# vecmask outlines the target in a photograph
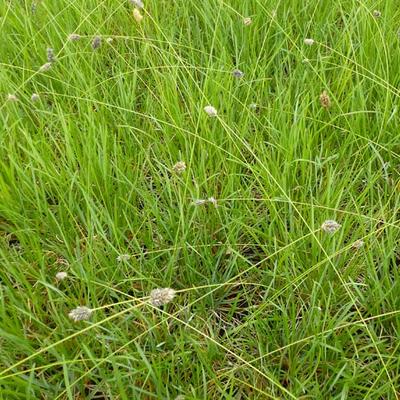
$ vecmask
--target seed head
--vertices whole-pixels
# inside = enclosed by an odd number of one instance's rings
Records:
[[[213,197],[209,197],[207,201],[212,204],[213,204],[216,209],[218,205],[217,203],[217,200]]]
[[[50,70],[52,66],[52,64],[53,63],[49,62],[47,63],[46,63],[39,68],[39,72],[46,72]]]
[[[71,319],[75,322],[77,322],[82,320],[86,320],[90,319],[91,315],[93,314],[93,310],[85,306],[80,306],[70,311],[68,315],[70,319]]]
[[[252,19],[249,17],[247,17],[243,19],[243,24],[246,26],[248,26],[252,24]]]
[[[129,260],[131,257],[131,255],[127,254],[122,254],[120,255],[115,259],[119,262],[129,261]]]
[[[144,16],[140,13],[139,9],[135,8],[133,11],[133,16],[137,23],[140,23],[142,21],[143,17]]]
[[[232,74],[234,77],[239,79],[244,77],[244,72],[240,71],[242,70],[236,69],[234,70],[233,70]]]
[[[100,36],[95,36],[93,40],[92,41],[92,49],[94,50],[98,50],[96,49],[100,48],[102,40]]]
[[[52,63],[56,61],[56,59],[53,48],[47,48],[47,61],[50,63]]]
[[[208,199],[197,199],[192,202],[192,205],[197,206],[199,206],[204,205],[208,203],[213,204],[216,209],[218,206],[217,200],[213,197],[209,197]]]
[[[252,103],[249,105],[249,109],[253,111],[257,111],[258,109],[258,105],[256,103]]]
[[[130,2],[131,4],[139,9],[143,9],[144,5],[142,1],[140,0],[130,0]]]
[[[305,40],[304,38],[304,44],[308,46],[312,46],[315,42],[314,39],[310,38],[306,38]]]
[[[111,44],[112,43],[114,39],[111,37],[110,37],[106,39],[106,43]]]
[[[373,12],[373,16],[376,18],[380,18],[382,15],[382,13],[378,10],[374,10]]]
[[[320,103],[323,108],[327,108],[326,109],[331,107],[331,101],[329,96],[327,92],[327,91],[324,90],[321,94],[319,100],[320,98]]]
[[[206,199],[198,199],[194,200],[192,204],[195,206],[200,206],[205,204],[209,201]]]
[[[321,225],[321,229],[325,232],[331,234],[335,233],[335,232],[341,228],[341,225],[336,222],[337,221],[331,220],[327,220]]]
[[[73,33],[69,35],[68,38],[69,41],[78,41],[82,38],[81,37],[79,34]]]
[[[358,250],[364,246],[365,242],[361,239],[357,240],[356,240],[351,247],[354,250]]]
[[[217,110],[213,107],[214,106],[208,105],[204,107],[204,110],[209,117],[216,117],[218,113],[217,114]]]
[[[57,281],[61,281],[67,278],[68,276],[67,272],[61,271],[63,272],[58,272],[55,276],[55,277]]]
[[[31,101],[34,102],[36,102],[40,100],[40,96],[36,93],[33,93],[31,97]]]
[[[18,97],[14,94],[8,94],[7,96],[7,100],[10,102],[16,102],[18,101]]]
[[[150,303],[154,306],[158,307],[166,304],[172,301],[176,294],[176,290],[169,288],[158,288],[160,289],[155,289],[150,292]]]
[[[183,173],[186,169],[186,163],[183,161],[178,161],[173,167],[173,171],[179,174]]]

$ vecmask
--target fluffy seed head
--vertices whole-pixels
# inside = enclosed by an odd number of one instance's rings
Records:
[[[144,3],[140,0],[130,0],[130,2],[131,4],[139,9],[142,9],[144,7]]]
[[[169,288],[158,288],[160,289],[155,289],[150,292],[150,303],[154,306],[158,307],[166,304],[172,301],[176,294],[176,290]]]
[[[119,262],[128,261],[131,257],[131,255],[127,254],[122,254],[120,255],[115,259]]]
[[[320,103],[323,108],[327,108],[326,109],[331,107],[331,101],[329,96],[327,92],[327,91],[324,90],[321,94],[319,100],[320,98]]]
[[[143,17],[144,16],[140,13],[139,9],[135,8],[133,11],[133,16],[136,22],[139,23],[142,21]]]
[[[186,169],[186,163],[183,161],[178,161],[173,167],[173,171],[179,174],[184,172]]]
[[[197,199],[192,202],[192,205],[196,206],[200,206],[204,205],[208,203],[213,204],[216,209],[218,206],[217,200],[213,197],[209,197],[208,199]]]
[[[31,101],[34,102],[36,102],[40,100],[40,96],[36,93],[33,93],[31,97]]]
[[[52,63],[56,61],[56,59],[53,48],[47,48],[47,61],[50,63]]]
[[[114,39],[110,37],[106,39],[106,43],[111,44],[112,43]]]
[[[68,315],[70,319],[71,319],[75,322],[77,322],[82,320],[86,320],[90,319],[91,315],[93,314],[93,310],[85,306],[80,306],[70,311]]]
[[[192,204],[195,206],[200,206],[205,204],[209,201],[205,199],[197,199],[195,200],[194,200]]]
[[[18,101],[18,97],[14,94],[8,94],[7,96],[7,100],[10,102],[14,102]]]
[[[78,41],[82,38],[81,37],[79,34],[73,33],[69,35],[68,38],[69,41]]]
[[[208,105],[204,107],[204,110],[208,116],[212,117],[216,117],[218,113],[217,112],[216,108],[212,107],[214,106]]]
[[[335,232],[341,228],[341,225],[336,222],[337,221],[331,220],[327,220],[321,225],[321,229],[325,232],[331,234],[335,233]]]
[[[95,36],[92,41],[92,49],[94,50],[98,50],[96,49],[100,48],[102,39],[101,38],[100,36]]]
[[[211,197],[207,199],[208,202],[214,205],[215,208],[217,208],[218,204],[217,205],[217,200],[213,197]]]
[[[361,239],[357,240],[353,243],[353,244],[351,248],[354,250],[358,250],[364,246],[365,242]]]
[[[306,38],[305,40],[304,38],[304,44],[308,46],[312,46],[315,42],[314,39],[310,38]]]
[[[252,19],[249,17],[247,17],[243,19],[243,24],[246,26],[248,26],[252,24]]]
[[[58,272],[55,276],[55,277],[57,281],[61,281],[67,278],[68,276],[67,272],[61,271],[63,272]]]
[[[242,70],[236,69],[234,70],[233,70],[232,74],[235,78],[239,78],[239,79],[244,77],[244,72],[240,71]]]
[[[52,66],[52,64],[53,63],[49,62],[47,63],[46,63],[39,68],[39,72],[46,72],[50,70]]]

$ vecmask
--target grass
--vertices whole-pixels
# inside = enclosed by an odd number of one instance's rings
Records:
[[[133,17],[133,6],[126,0],[44,0],[33,3],[23,0],[0,2],[0,32],[4,39],[0,51],[0,252],[1,256],[0,285],[0,399],[341,399],[400,399],[399,147],[400,43],[398,35],[400,11],[394,1],[349,0],[327,1],[204,0],[146,1],[140,24]],[[172,303],[156,308],[147,300],[152,289],[172,286],[178,292]],[[89,321],[72,322],[67,313],[82,305],[95,309]],[[333,235],[323,231],[320,225],[330,218],[342,225]],[[57,58],[48,71],[40,70],[50,46]],[[322,108],[319,97],[326,90],[332,106]],[[216,118],[209,117],[203,110],[207,104],[219,110]],[[185,161],[187,170],[179,174],[172,169],[178,161]],[[213,197],[218,201],[195,206],[194,201]],[[92,50],[93,37],[102,37],[100,48]],[[79,41],[66,40],[72,32],[82,35]],[[56,273],[67,272],[68,278],[57,282]],[[244,78],[233,77],[235,68],[244,72]],[[360,239],[365,245],[357,250],[353,245]],[[8,93],[17,96],[18,101],[7,100]],[[315,39],[311,46],[304,43],[305,38]],[[33,93],[39,94],[39,101],[30,100]]]

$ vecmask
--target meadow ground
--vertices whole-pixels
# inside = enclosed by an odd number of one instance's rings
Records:
[[[0,2],[0,257],[0,400],[27,399],[379,399],[400,399],[399,158],[400,11],[395,0],[144,0],[144,5],[126,0],[4,0]],[[176,295],[152,292],[155,288],[174,288]]]

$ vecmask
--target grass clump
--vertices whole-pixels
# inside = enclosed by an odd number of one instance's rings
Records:
[[[397,399],[399,395],[400,266],[399,243],[399,122],[398,107],[400,76],[398,25],[400,13],[394,2],[215,0],[193,1],[61,1],[0,2],[0,28],[4,42],[0,49],[0,209],[1,301],[0,392],[4,399],[317,399]]]

